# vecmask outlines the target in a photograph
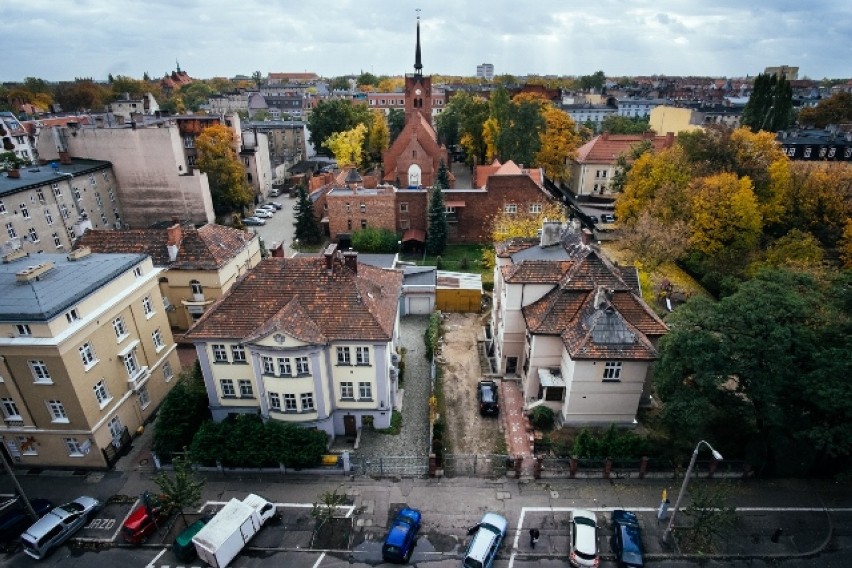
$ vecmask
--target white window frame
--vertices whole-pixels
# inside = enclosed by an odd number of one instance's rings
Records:
[[[85,370],[87,371],[93,367],[99,362],[93,346],[90,342],[86,342],[79,347],[78,346],[78,351]]]
[[[126,330],[125,324],[122,316],[117,316],[112,322],[112,324],[118,343],[120,343],[129,336]]]
[[[27,324],[16,324],[16,331],[19,336],[31,336],[32,332],[30,326]]]
[[[296,412],[298,409],[297,402],[295,394],[291,393],[286,393],[283,395],[284,407],[284,412]]]
[[[159,327],[152,332],[152,340],[157,354],[165,348],[165,344],[163,340],[161,332]]]
[[[359,396],[359,400],[372,400],[372,383],[368,382],[359,382],[358,385]]]
[[[260,359],[261,364],[262,374],[269,375],[275,375],[275,361],[273,357],[267,356],[261,356]]]
[[[67,322],[70,324],[80,320],[81,318],[77,309],[73,308],[65,314]]]
[[[147,385],[141,385],[137,390],[138,403],[141,409],[143,410],[151,403],[150,396],[147,389]]]
[[[354,383],[350,381],[344,381],[340,383],[340,396],[341,400],[354,400]]]
[[[233,381],[232,379],[220,379],[220,388],[223,398],[236,398],[236,392]]]
[[[22,419],[20,412],[14,399],[10,397],[3,398],[0,398],[0,407],[2,410],[6,421],[21,421]]]
[[[134,380],[138,377],[142,369],[140,366],[136,356],[136,348],[132,349],[122,357],[125,368],[128,374],[129,379]]]
[[[169,382],[174,376],[174,372],[170,362],[167,361],[163,363],[162,368],[165,382]]]
[[[336,348],[337,354],[337,365],[351,365],[351,359],[350,348],[347,346],[339,346]]]
[[[46,363],[42,360],[29,360],[28,363],[35,383],[42,384],[54,384],[48,370]]]
[[[505,204],[504,207],[504,211],[507,215],[508,214],[512,215],[517,213],[517,204]]]
[[[608,381],[617,382],[621,380],[622,361],[606,361],[604,367],[603,376],[603,380]]]
[[[227,363],[228,359],[227,350],[224,344],[212,344],[211,347],[214,362],[219,363]]]
[[[241,398],[254,398],[253,386],[250,379],[238,379],[238,386]]]
[[[45,403],[52,418],[51,423],[69,423],[68,416],[61,401],[57,400],[46,400]]]
[[[356,365],[370,365],[370,352],[369,347],[363,346],[357,346],[356,349]]]
[[[142,301],[143,312],[148,320],[154,315],[154,311],[152,302],[150,296],[145,296]]]
[[[314,397],[312,392],[310,393],[301,393],[300,398],[301,410],[304,412],[311,412],[315,411]]]
[[[280,395],[276,393],[268,393],[270,411],[278,412],[282,411]]]
[[[292,366],[291,361],[289,357],[278,357],[277,360],[278,376],[292,376]]]
[[[100,408],[102,409],[109,404],[112,399],[112,397],[106,384],[104,380],[102,379],[93,386],[93,391]]]
[[[35,228],[31,226],[28,230],[28,232],[29,238],[32,243],[36,243],[40,242],[40,238]]]
[[[231,345],[231,354],[233,363],[247,363],[246,352],[244,346],[240,345]]]
[[[296,373],[298,375],[310,375],[310,368],[309,364],[308,357],[295,357]]]
[[[88,453],[88,449],[85,442],[81,444],[76,438],[64,438],[64,442],[68,451],[69,457],[84,457]]]

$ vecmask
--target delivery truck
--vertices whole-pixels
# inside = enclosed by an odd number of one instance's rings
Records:
[[[255,494],[250,494],[242,500],[231,499],[192,539],[199,558],[214,568],[225,568],[239,553],[251,539],[276,512],[276,508],[274,504]]]

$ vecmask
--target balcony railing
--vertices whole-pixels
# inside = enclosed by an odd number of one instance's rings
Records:
[[[150,375],[150,371],[147,366],[143,366],[136,371],[128,380],[129,385],[132,390],[137,391],[144,383],[148,379]]]

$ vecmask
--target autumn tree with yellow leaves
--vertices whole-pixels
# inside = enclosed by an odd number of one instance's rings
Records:
[[[389,147],[390,141],[390,132],[387,119],[384,113],[378,109],[371,109],[370,114],[371,121],[369,127],[366,138],[366,155],[371,163],[381,163],[383,152]]]
[[[363,124],[358,124],[354,128],[344,131],[338,132],[330,136],[322,145],[332,152],[340,168],[354,167],[358,168],[362,166],[364,141],[367,133],[367,127]]]
[[[214,211],[218,217],[233,212],[239,212],[252,203],[253,193],[245,178],[245,170],[234,148],[234,137],[232,131],[225,125],[218,124],[205,128],[196,139],[196,147],[198,152],[197,167],[203,172],[207,174]]]

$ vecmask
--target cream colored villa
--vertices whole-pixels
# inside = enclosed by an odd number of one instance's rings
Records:
[[[89,230],[75,244],[90,248],[93,252],[112,253],[133,253],[144,252],[150,256],[155,266],[164,270],[159,279],[160,289],[168,315],[169,322],[175,332],[185,332],[211,304],[229,290],[240,276],[258,264],[261,260],[260,239],[255,233],[209,223],[197,229],[175,224],[167,229],[136,229],[119,231]]]
[[[494,368],[508,380],[519,380],[528,412],[541,405],[552,408],[561,424],[632,424],[643,396],[647,397],[650,364],[657,358],[657,340],[668,331],[665,324],[642,299],[635,269],[621,269],[611,264],[576,226],[564,231],[558,223],[545,223],[540,240],[518,239],[498,245],[489,351]]]
[[[3,450],[12,462],[22,466],[69,468],[107,468],[156,409],[181,369],[157,283],[162,270],[154,268],[149,257],[142,254],[91,254],[86,248],[67,254],[41,254],[31,257],[20,251],[4,257],[0,270],[0,435]]]
[[[243,413],[259,414],[265,419],[285,421],[323,430],[332,437],[339,435],[354,437],[367,422],[379,428],[389,427],[393,408],[399,403],[397,353],[402,271],[359,264],[356,252],[339,253],[332,244],[322,256],[265,259],[206,312],[184,337],[195,344],[214,420],[222,420],[229,415]]]

